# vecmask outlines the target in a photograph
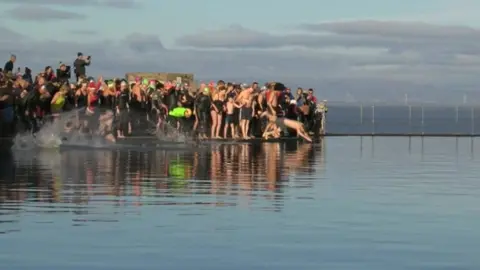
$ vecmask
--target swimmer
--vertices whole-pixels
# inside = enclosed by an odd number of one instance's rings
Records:
[[[67,133],[71,133],[72,129],[73,131],[74,125],[72,121],[67,121],[65,124],[64,128],[64,132]]]
[[[269,119],[269,124],[273,124],[277,126],[279,127],[277,128],[284,128],[282,127],[290,128],[296,130],[297,134],[309,142],[312,142],[312,140],[306,132],[302,123],[301,122],[285,118],[280,118],[267,112],[261,113],[261,117],[265,117]]]
[[[281,129],[278,127],[273,123],[269,123],[266,127],[264,133],[262,134],[262,138],[266,140],[268,140],[270,137],[275,138],[280,138],[281,134]]]
[[[114,115],[112,111],[108,111],[99,116],[99,129],[100,135],[103,135],[106,140],[110,142],[115,143],[116,142],[116,138],[114,136],[112,132],[113,128],[112,127]]]

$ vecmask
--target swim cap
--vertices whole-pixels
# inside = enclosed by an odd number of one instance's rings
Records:
[[[149,83],[148,79],[143,79],[142,84],[144,85],[148,85]]]
[[[204,93],[205,92],[209,93],[210,91],[211,90],[207,87],[205,87],[204,89]]]

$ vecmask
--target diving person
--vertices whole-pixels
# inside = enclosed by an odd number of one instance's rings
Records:
[[[268,119],[270,127],[269,128],[269,129],[274,127],[271,126],[276,126],[281,129],[286,128],[294,129],[296,132],[298,136],[300,136],[309,142],[312,142],[312,139],[310,137],[306,132],[302,123],[295,120],[288,119],[286,118],[278,117],[269,113],[270,112],[263,112],[260,117],[265,117]],[[265,136],[267,134],[264,134],[264,138]]]

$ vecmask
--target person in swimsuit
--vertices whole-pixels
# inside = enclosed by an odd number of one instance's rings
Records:
[[[243,139],[250,139],[249,135],[248,137],[249,131],[250,123],[254,114],[254,109],[252,108],[253,102],[253,88],[249,87],[251,88],[246,88],[241,92],[237,98],[242,105],[241,112],[240,129],[243,136]]]
[[[220,131],[222,123],[223,113],[223,99],[225,91],[225,87],[223,86],[219,87],[216,91],[212,93],[212,100],[213,102],[211,108],[211,118],[212,122],[211,131],[211,138],[214,139],[212,138],[220,139]]]
[[[106,112],[100,115],[99,120],[99,126],[98,131],[99,135],[104,137],[108,142],[114,143],[116,142],[116,138],[113,134],[113,124],[114,114],[111,110],[107,110]]]
[[[77,108],[81,108],[86,106],[87,104],[87,97],[88,93],[87,88],[87,82],[81,82],[77,88],[77,89],[75,93],[75,107]]]
[[[237,135],[235,133],[235,128],[234,123],[235,125],[234,116],[235,116],[234,112],[235,108],[241,108],[241,106],[240,106],[234,102],[234,98],[233,96],[229,96],[227,102],[225,106],[225,110],[226,114],[225,119],[224,134],[224,138],[227,138],[229,128],[231,129],[232,137],[232,138],[236,139]]]
[[[280,118],[268,112],[261,113],[261,117],[265,117],[268,119],[269,123],[270,126],[267,128],[271,129],[273,125],[281,129],[288,128],[294,129],[297,133],[297,136],[300,136],[309,142],[312,142],[312,140],[306,132],[302,123],[294,120],[284,118]]]
[[[65,104],[66,99],[65,97],[68,91],[68,86],[63,85],[60,89],[53,97],[51,101],[51,108],[52,116],[54,117],[58,117],[59,115],[63,110],[63,108]]]

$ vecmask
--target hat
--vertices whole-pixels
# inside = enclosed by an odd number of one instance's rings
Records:
[[[83,56],[83,53],[79,52],[77,53],[77,57]]]

